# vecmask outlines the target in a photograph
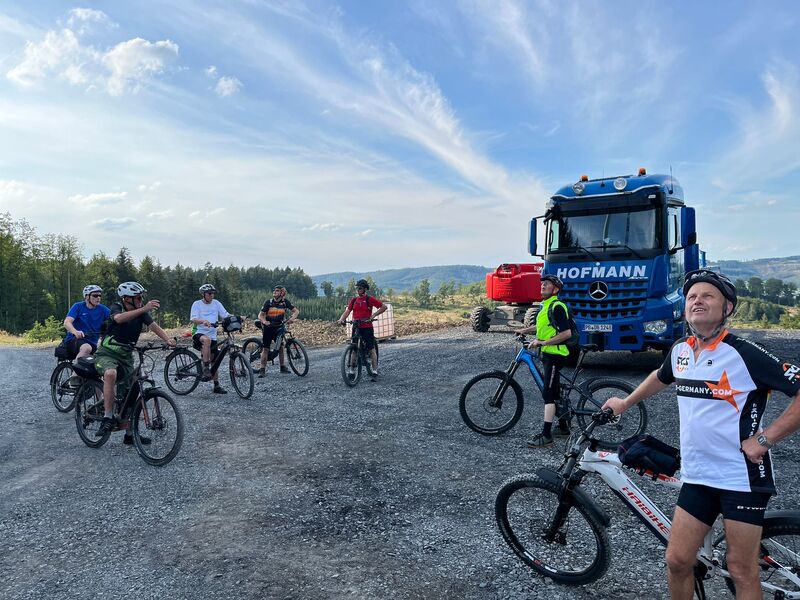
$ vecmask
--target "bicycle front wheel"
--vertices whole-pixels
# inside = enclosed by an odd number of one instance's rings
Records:
[[[583,383],[579,391],[580,397],[577,402],[575,412],[580,428],[585,429],[591,422],[591,414],[600,410],[605,402],[612,397],[626,397],[635,390],[634,386],[623,380],[608,378],[598,378],[588,380]],[[615,451],[621,442],[630,437],[644,432],[647,425],[647,413],[644,403],[640,402],[621,415],[616,416],[607,424],[595,427],[594,434],[602,448]]]
[[[355,344],[348,344],[342,356],[341,363],[341,372],[343,380],[348,387],[354,387],[360,380],[362,372],[362,362],[359,357],[358,346]]]
[[[50,378],[51,396],[52,402],[57,410],[65,413],[70,411],[75,407],[77,386],[73,385],[74,380],[70,381],[75,375],[73,366],[71,362],[64,361],[59,363],[54,370]]]
[[[164,369],[164,379],[167,386],[172,392],[178,395],[186,395],[192,392],[199,384],[202,373],[201,360],[192,352],[184,348],[180,348],[172,351],[166,358]]]
[[[232,353],[230,357],[229,369],[231,382],[238,395],[243,399],[247,399],[252,395],[254,388],[254,376],[252,368],[246,357],[243,353],[237,351]]]
[[[99,429],[104,415],[103,388],[102,382],[94,380],[85,380],[76,392],[75,413],[76,426],[79,436],[86,445],[95,449],[106,443],[110,436],[110,431],[99,437],[94,436]]]
[[[286,343],[286,347],[285,349],[290,367],[295,374],[301,377],[305,376],[308,372],[309,366],[307,353],[303,345],[298,340],[292,339]]]
[[[133,412],[131,420],[132,433],[135,446],[142,459],[149,464],[156,466],[162,466],[170,462],[178,453],[182,445],[184,430],[182,415],[175,401],[163,391],[153,389],[140,398]]]
[[[242,351],[245,357],[251,364],[255,362],[260,362],[261,352],[263,347],[263,343],[261,339],[256,337],[251,337],[244,340],[242,344]]]
[[[563,526],[556,532],[554,541],[548,541],[545,534],[550,529],[559,506],[559,486],[546,482],[534,475],[520,475],[506,482],[497,494],[495,505],[496,520],[505,541],[522,561],[538,573],[559,583],[569,585],[581,585],[593,582],[603,576],[610,563],[609,542],[606,530],[584,506],[573,499]]]
[[[466,425],[476,432],[485,435],[496,435],[511,429],[519,420],[524,409],[523,393],[519,384],[505,372],[499,371],[494,371],[477,375],[466,384],[461,393],[459,400],[459,408],[461,416]]]
[[[800,586],[797,582],[797,578],[800,573],[800,519],[784,519],[779,523],[766,520],[763,527],[759,552],[759,569],[762,586],[762,592],[777,597],[776,588],[782,592],[785,597],[795,597],[800,591]],[[736,594],[735,585],[732,579],[726,577],[725,581],[732,594]],[[726,551],[722,561],[722,567],[728,570]],[[769,591],[764,584],[775,586]]]

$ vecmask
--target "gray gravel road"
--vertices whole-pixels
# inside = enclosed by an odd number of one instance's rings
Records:
[[[388,342],[381,346],[381,379],[376,384],[365,380],[354,390],[346,389],[339,376],[340,347],[311,350],[309,375],[303,379],[271,371],[250,400],[212,395],[207,383],[190,396],[178,398],[188,425],[182,450],[172,463],[161,469],[146,465],[117,433],[98,451],[84,446],[76,434],[73,414],[58,414],[50,403],[47,382],[54,363],[51,351],[0,347],[0,598],[304,598],[666,598],[662,548],[610,493],[596,486],[591,489],[611,514],[612,566],[604,579],[579,589],[558,586],[533,574],[505,546],[494,522],[493,505],[496,492],[507,477],[560,462],[561,447],[532,451],[524,444],[541,420],[541,402],[528,375],[520,373],[528,404],[520,425],[500,437],[482,437],[468,430],[460,420],[456,403],[463,384],[478,372],[507,366],[518,348],[508,333],[475,334],[463,327]],[[605,353],[591,356],[592,375],[615,375],[635,383],[660,362],[659,354]],[[798,449],[794,438],[774,449],[781,491],[771,508],[798,507]],[[673,393],[649,400],[650,432],[671,443],[677,443],[677,415]],[[799,361],[798,333],[743,331],[786,359]],[[770,406],[773,415],[789,402],[778,393]],[[718,581],[708,589],[712,597],[724,597],[724,586]],[[657,487],[644,481],[645,490],[659,497]]]

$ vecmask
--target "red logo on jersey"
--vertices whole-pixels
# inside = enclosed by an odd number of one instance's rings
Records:
[[[711,391],[714,398],[726,401],[730,404],[739,412],[739,409],[734,396],[742,392],[738,390],[732,389],[729,383],[726,371],[724,371],[720,379],[717,383],[708,382],[704,382]]]

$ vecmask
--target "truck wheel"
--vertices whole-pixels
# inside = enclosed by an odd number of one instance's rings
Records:
[[[525,327],[529,327],[535,325],[537,316],[541,308],[541,305],[537,304],[527,309],[524,316],[523,323]]]
[[[488,331],[490,322],[490,311],[485,307],[480,307],[474,308],[471,314],[471,322],[473,330],[477,332],[484,332]]]

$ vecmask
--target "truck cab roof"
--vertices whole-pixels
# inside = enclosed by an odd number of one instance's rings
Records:
[[[651,175],[627,175],[580,181],[562,187],[550,198],[554,201],[559,202],[565,200],[596,197],[621,196],[630,195],[648,188],[653,188],[663,192],[670,199],[672,204],[683,204],[683,190],[678,181],[670,175],[655,174]],[[624,180],[625,184],[621,190],[614,186],[617,180],[621,180],[617,186],[621,187],[621,181]]]

